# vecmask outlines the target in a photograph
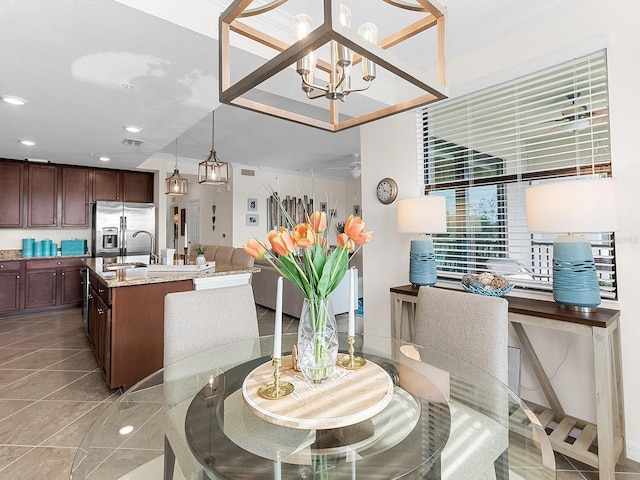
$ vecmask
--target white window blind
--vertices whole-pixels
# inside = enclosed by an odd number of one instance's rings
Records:
[[[524,197],[524,188],[532,184],[562,180],[577,176],[611,176],[611,169],[606,51],[602,51],[518,79],[464,96],[424,107],[419,116],[419,134],[423,146],[422,159],[425,193],[446,196],[448,233],[434,236],[439,277],[458,279],[464,274],[487,271],[506,276],[519,287],[551,290],[552,244],[555,236],[527,233]],[[614,242],[610,231],[589,235],[597,267],[603,298],[616,298]]]

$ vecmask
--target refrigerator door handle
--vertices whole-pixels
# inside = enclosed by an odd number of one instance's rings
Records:
[[[127,256],[127,217],[123,215],[123,226],[122,230],[123,240],[123,256]]]

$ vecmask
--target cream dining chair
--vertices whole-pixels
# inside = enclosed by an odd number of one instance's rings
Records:
[[[187,480],[208,478],[191,453],[184,437],[186,411],[191,401],[194,381],[204,385],[210,373],[207,369],[206,350],[248,339],[247,350],[237,349],[228,353],[228,364],[252,358],[252,353],[260,348],[256,310],[251,284],[237,286],[166,294],[165,301],[164,334],[164,393],[166,406],[165,423],[165,480],[172,480],[177,457],[180,468]],[[179,368],[174,366],[175,362],[193,356],[188,362],[181,361]]]
[[[414,342],[429,349],[441,350],[462,361],[458,364],[442,366],[451,373],[449,406],[451,413],[451,438],[461,438],[455,429],[468,429],[476,439],[485,438],[482,442],[469,441],[462,444],[448,443],[442,452],[438,469],[434,477],[449,480],[470,480],[476,478],[489,478],[506,479],[510,477],[507,453],[508,441],[508,401],[503,395],[497,396],[488,391],[476,391],[472,396],[473,402],[461,400],[469,397],[468,391],[470,382],[465,382],[465,365],[470,364],[483,370],[506,385],[508,373],[508,304],[505,299],[431,287],[420,287],[416,309]],[[493,459],[493,466],[486,459]]]

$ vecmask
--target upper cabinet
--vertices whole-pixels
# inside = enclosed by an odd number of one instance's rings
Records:
[[[58,167],[54,165],[40,165],[28,164],[27,212],[26,227],[54,227],[58,226],[57,216],[58,182]]]
[[[0,209],[0,227],[9,227],[18,228],[23,226],[23,192],[25,169],[23,163],[10,161],[0,161],[0,205],[3,205]]]
[[[154,173],[89,168],[78,166],[30,163],[22,161],[0,159],[0,228],[41,228],[45,227],[86,228],[90,226],[89,209],[91,201],[120,201],[144,203],[152,203],[154,199]]]
[[[66,166],[61,168],[61,182],[62,186],[61,197],[62,202],[61,223],[62,227],[78,228],[89,226],[90,173],[90,169],[69,167]]]
[[[154,202],[153,181],[153,174],[144,172],[121,171],[101,169],[95,169],[93,179],[93,201],[115,201],[138,202]]]

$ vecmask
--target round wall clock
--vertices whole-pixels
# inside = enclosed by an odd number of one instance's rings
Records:
[[[389,204],[393,202],[397,197],[398,189],[396,182],[390,178],[383,178],[378,184],[376,190],[376,194],[377,198],[381,203],[385,204]]]

